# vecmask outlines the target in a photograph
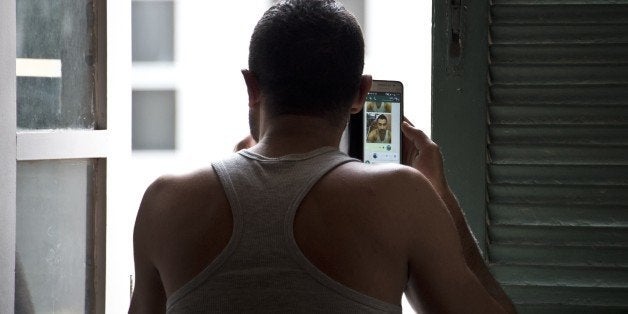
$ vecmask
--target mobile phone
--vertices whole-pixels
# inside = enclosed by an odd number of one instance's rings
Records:
[[[372,86],[368,94],[362,111],[351,116],[349,128],[349,155],[362,160],[366,163],[401,163],[401,145],[402,141],[401,126],[403,115],[403,84],[398,81],[374,80]]]

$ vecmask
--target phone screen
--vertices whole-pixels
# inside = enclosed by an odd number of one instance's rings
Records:
[[[363,119],[363,161],[366,163],[401,163],[401,136],[402,102],[402,93],[386,91],[370,91],[367,96],[362,115]]]

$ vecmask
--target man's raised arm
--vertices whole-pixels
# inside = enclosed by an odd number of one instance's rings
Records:
[[[467,265],[488,292],[503,308],[512,313],[516,313],[515,306],[492,275],[480,253],[477,243],[470,230],[459,204],[447,183],[444,175],[442,155],[437,144],[432,141],[421,131],[411,126],[408,122],[404,122],[402,126],[404,137],[403,141],[404,152],[403,157],[404,163],[420,171],[428,180],[443,201],[456,227],[465,261]]]

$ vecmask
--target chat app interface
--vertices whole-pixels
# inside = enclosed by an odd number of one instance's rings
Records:
[[[364,108],[364,163],[383,163],[390,162],[401,163],[401,140],[400,128],[401,94],[397,93],[383,92],[370,92],[367,96]]]

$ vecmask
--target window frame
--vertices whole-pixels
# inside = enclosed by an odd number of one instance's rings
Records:
[[[432,137],[440,146],[444,159],[446,179],[458,199],[467,221],[477,241],[484,258],[488,259],[487,248],[487,192],[486,163],[487,155],[486,146],[476,143],[485,143],[487,134],[486,115],[487,80],[477,79],[488,76],[488,62],[477,62],[477,60],[485,60],[488,55],[488,1],[479,1],[467,6],[467,0],[449,1],[441,1],[433,0],[432,61]],[[457,41],[458,53],[452,52],[452,47]],[[467,21],[467,17],[474,18]]]
[[[16,206],[16,177],[17,163],[21,161],[72,159],[84,158],[95,159],[95,169],[92,180],[94,204],[91,211],[87,213],[88,234],[87,252],[92,254],[87,256],[88,267],[92,267],[88,279],[91,284],[86,284],[86,295],[94,298],[87,299],[86,309],[91,313],[105,313],[105,249],[107,160],[110,155],[109,142],[110,135],[107,129],[107,63],[106,0],[97,0],[92,3],[95,16],[93,34],[96,57],[94,80],[94,94],[95,130],[18,130],[16,121],[17,117],[16,78],[16,0],[4,0],[0,4],[0,70],[0,166],[0,201],[3,205],[0,210],[0,277],[4,279],[0,285],[0,313],[13,313],[15,304]]]
[[[0,52],[0,185],[4,188],[0,189],[0,224],[4,227],[0,228],[0,278],[4,278],[0,284],[0,313],[12,313],[14,309],[15,287],[15,257],[16,223],[16,142],[15,138],[16,130],[16,18],[16,5],[15,0],[0,1]]]

